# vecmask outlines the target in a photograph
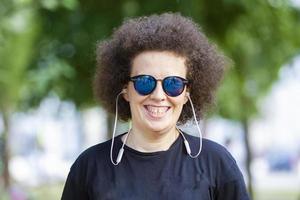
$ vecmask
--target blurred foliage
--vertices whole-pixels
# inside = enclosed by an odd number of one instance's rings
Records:
[[[22,88],[27,82],[26,76],[29,64],[32,60],[34,41],[39,32],[36,11],[32,8],[19,6],[19,4],[13,5],[14,3],[10,1],[5,1],[1,3],[6,2],[5,6],[1,7],[0,14],[0,61],[0,89],[1,93],[0,100],[0,105],[1,111],[8,109],[13,110],[17,103],[20,102],[22,95]]]
[[[241,15],[234,25],[226,33],[220,42],[221,45],[229,57],[233,59],[234,65],[233,69],[231,69],[222,86],[220,91],[219,98],[220,112],[224,117],[238,120],[238,121],[250,118],[257,113],[257,102],[264,97],[274,82],[278,77],[279,70],[284,64],[288,64],[295,55],[300,53],[300,21],[299,12],[292,7],[285,1],[276,1],[281,4],[275,4],[275,1],[255,1],[255,6],[245,5],[244,10],[247,10],[247,15]]]
[[[74,101],[79,108],[95,104],[92,95],[91,84],[94,72],[95,62],[94,50],[97,42],[110,36],[114,27],[119,26],[124,18],[169,11],[180,12],[200,23],[205,33],[220,46],[227,56],[233,60],[234,67],[230,69],[219,94],[219,113],[226,117],[233,118],[237,120],[256,113],[256,105],[257,99],[266,93],[277,76],[279,68],[293,57],[299,50],[299,10],[291,6],[288,1],[278,0],[263,1],[259,0],[245,0],[241,1],[229,0],[205,0],[201,1],[193,0],[182,1],[136,0],[115,1],[71,0],[16,0],[12,1],[4,0],[0,11],[1,19],[1,34],[0,38],[1,50],[1,81],[1,91],[6,91],[0,98],[14,98],[21,99],[21,108],[28,108],[37,104],[50,92],[54,92],[62,98]],[[247,103],[247,109],[238,109]],[[16,100],[5,100],[10,103]],[[16,90],[17,85],[22,86]]]
[[[36,9],[27,5],[30,2],[25,0],[13,1],[4,0],[1,2],[0,13],[0,89],[0,111],[3,122],[4,129],[1,135],[0,149],[1,151],[1,172],[5,188],[8,188],[10,184],[9,165],[10,152],[9,147],[10,119],[10,115],[22,104],[24,95],[24,88],[30,82],[27,78],[28,70],[30,64],[33,58],[34,53],[33,52],[35,40],[40,31],[39,28],[39,23]]]

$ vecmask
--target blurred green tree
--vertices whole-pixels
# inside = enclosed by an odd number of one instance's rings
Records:
[[[10,183],[9,172],[9,160],[10,154],[9,145],[10,117],[13,112],[21,101],[24,90],[24,85],[26,85],[28,81],[26,78],[27,68],[32,56],[32,52],[34,41],[39,31],[38,26],[38,22],[36,19],[36,12],[32,8],[25,6],[20,2],[18,3],[14,3],[10,1],[1,1],[0,18],[0,64],[0,89],[1,93],[0,100],[0,112],[2,115],[4,127],[4,131],[1,137],[1,155],[2,165],[1,170],[3,175],[4,185],[7,189]]]
[[[52,83],[60,80],[63,78],[72,76],[73,70],[66,61],[57,57],[51,52],[51,48],[43,51],[35,46],[39,41],[39,36],[43,34],[43,30],[41,30],[41,23],[38,10],[43,6],[43,1],[35,2],[30,0],[24,1],[16,1],[2,0],[0,10],[0,61],[0,111],[3,120],[4,130],[0,138],[0,152],[1,156],[0,169],[4,186],[7,189],[10,185],[9,161],[11,156],[10,151],[10,135],[11,125],[10,120],[13,113],[18,110],[23,109],[27,109],[39,103],[45,96],[49,92],[56,88],[48,86]],[[44,56],[36,62],[40,53]],[[65,3],[64,6],[70,8],[69,4]],[[55,47],[55,42],[50,44]]]

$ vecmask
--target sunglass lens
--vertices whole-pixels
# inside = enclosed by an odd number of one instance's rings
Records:
[[[136,81],[134,82],[134,86],[137,92],[141,95],[147,95],[151,93],[155,88],[156,84],[156,80],[152,77],[150,76],[145,75],[137,77]]]
[[[164,79],[163,83],[163,87],[167,95],[174,97],[179,95],[183,92],[185,84],[184,84],[183,80],[178,77],[168,77]]]

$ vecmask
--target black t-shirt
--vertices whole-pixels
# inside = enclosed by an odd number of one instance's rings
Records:
[[[110,150],[111,140],[91,147],[85,151],[80,155],[72,166],[66,182],[62,196],[62,200],[151,200],[156,200],[160,199],[167,200],[249,200],[243,177],[235,161],[228,151],[220,145],[207,139],[203,139],[203,146],[201,154],[195,159],[191,158],[186,152],[183,139],[180,135],[168,150],[150,153],[139,152],[125,145],[123,157],[119,165],[115,166],[110,162]],[[193,155],[198,152],[199,144],[199,138],[184,134],[190,145]],[[118,152],[122,145],[121,136],[115,138],[115,144],[113,154],[114,160],[116,159]]]

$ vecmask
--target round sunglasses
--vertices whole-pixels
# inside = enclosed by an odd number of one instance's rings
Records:
[[[170,76],[166,77],[163,79],[156,79],[152,76],[150,75],[140,75],[129,78],[131,82],[132,81],[134,85],[135,90],[141,95],[145,96],[150,94],[155,90],[157,83],[157,81],[162,81],[162,87],[165,93],[169,96],[174,97],[179,96],[183,92],[186,85],[188,85],[188,80],[185,79],[181,77],[175,76]]]

